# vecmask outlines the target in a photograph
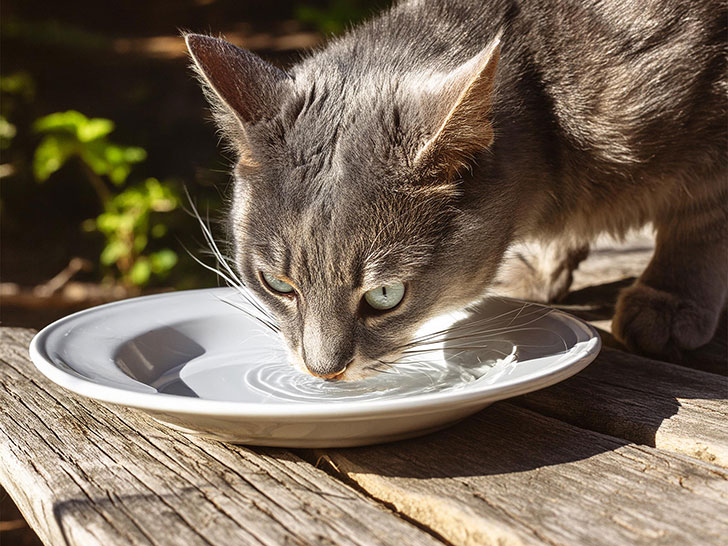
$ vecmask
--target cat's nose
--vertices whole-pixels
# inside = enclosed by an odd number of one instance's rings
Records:
[[[333,378],[343,373],[355,357],[355,346],[351,326],[343,317],[334,315],[323,318],[319,315],[311,313],[306,316],[302,342],[301,355],[308,370],[312,375],[324,378]]]
[[[315,376],[327,379],[335,378],[343,373],[352,361],[349,357],[337,359],[332,362],[331,361],[327,362],[319,360],[305,363],[310,373]]]

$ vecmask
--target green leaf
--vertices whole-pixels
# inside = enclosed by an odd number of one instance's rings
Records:
[[[82,142],[89,142],[106,136],[114,130],[114,124],[111,120],[102,118],[93,118],[77,127],[77,133],[78,139]]]
[[[150,255],[150,259],[152,271],[156,274],[162,274],[172,269],[178,263],[178,256],[172,249],[163,249]]]
[[[33,162],[33,170],[35,178],[40,182],[47,180],[49,176],[62,167],[71,156],[75,155],[77,148],[74,141],[63,135],[48,135],[42,139],[35,151]]]
[[[131,187],[126,189],[114,197],[113,203],[119,210],[134,209],[147,209],[146,197],[138,187]]]
[[[145,182],[145,186],[147,190],[151,209],[157,212],[167,212],[176,209],[178,202],[173,190],[169,182],[163,183],[154,178],[148,178]]]
[[[41,132],[67,132],[76,135],[78,128],[88,122],[88,118],[80,112],[73,110],[53,113],[36,120],[33,126],[36,131]]]
[[[17,132],[16,126],[9,122],[5,117],[0,115],[0,148],[4,149],[8,147],[10,143],[15,136]]]
[[[128,165],[117,165],[108,171],[109,178],[114,184],[118,186],[122,185],[128,176],[131,170]]]
[[[148,238],[147,238],[146,234],[140,233],[135,236],[134,241],[134,248],[135,252],[140,253],[144,250],[148,242]]]
[[[87,219],[82,222],[81,226],[83,231],[88,232],[97,231],[95,230],[99,229],[98,224],[96,219]]]
[[[11,124],[5,117],[0,115],[0,138],[12,139],[16,135],[17,131],[15,125]]]
[[[108,234],[112,233],[118,229],[120,224],[120,218],[118,214],[110,212],[106,212],[108,213],[103,213],[97,217],[95,224],[98,230],[104,233]]]
[[[135,147],[131,146],[123,148],[123,160],[128,163],[137,163],[145,160],[147,156],[146,150],[140,147]]]
[[[119,214],[119,224],[117,229],[121,233],[125,234],[129,234],[133,233],[136,222],[136,218],[134,214],[127,213]]]
[[[150,231],[153,238],[160,238],[164,236],[168,231],[167,225],[160,223],[153,225]]]
[[[112,239],[107,243],[100,256],[101,263],[108,266],[114,264],[122,257],[129,254],[130,250],[125,243],[118,239]]]
[[[125,147],[110,142],[105,138],[114,130],[114,123],[110,120],[103,118],[96,118],[90,119],[80,112],[73,110],[63,112],[57,112],[38,119],[34,124],[35,130],[74,143],[75,148],[74,153],[78,154],[86,165],[96,174],[102,176],[108,176],[111,182],[118,186],[122,185],[129,175],[133,164],[142,161],[146,158],[146,152],[143,148],[131,146]],[[39,170],[46,178],[61,166],[55,164],[59,162],[52,159],[45,169],[39,166]]]
[[[81,142],[89,142],[103,138],[114,130],[114,124],[111,120],[103,118],[96,118],[90,119],[80,112],[74,110],[70,110],[65,112],[58,112],[50,114],[37,120],[34,124],[35,130],[39,132],[63,132],[73,134]]]
[[[111,164],[118,164],[122,163],[123,159],[123,151],[121,147],[117,145],[108,144],[104,147],[103,154],[104,158]]]
[[[90,143],[80,144],[79,154],[84,163],[95,173],[98,175],[104,175],[108,174],[110,167],[103,154],[103,142],[97,141]]]
[[[21,96],[26,101],[32,101],[35,94],[35,85],[31,76],[26,72],[17,72],[9,75],[0,77],[0,92]]]
[[[151,275],[152,270],[149,262],[146,258],[141,258],[135,262],[129,274],[129,280],[136,285],[143,285],[147,283]]]

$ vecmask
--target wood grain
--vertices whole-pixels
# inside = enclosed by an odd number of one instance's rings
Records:
[[[2,328],[0,343],[0,480],[45,544],[109,545],[114,544],[192,545],[199,544],[359,544],[441,544],[435,538],[348,486],[287,451],[274,449],[249,449],[182,435],[161,426],[133,410],[115,409],[73,396],[38,375],[26,357],[30,331]]]
[[[438,537],[454,544],[718,544],[728,532],[728,471],[714,463],[726,463],[726,407],[722,377],[638,357],[608,349],[580,375],[549,389],[519,398],[515,403],[500,403],[446,431],[420,439],[369,448],[292,452],[278,449],[249,449],[182,435],[157,424],[134,410],[107,407],[72,395],[41,377],[27,360],[28,330],[0,329],[0,479],[46,544],[442,544]],[[328,474],[315,467],[322,459],[329,462]]]
[[[686,454],[719,465],[728,467],[728,378],[718,375],[649,359],[605,347],[594,362],[578,375],[547,389],[530,393],[515,400],[517,404],[587,429],[601,432],[637,443]]]
[[[721,544],[728,532],[728,474],[725,469],[687,457],[648,447],[631,445],[612,437],[585,430],[507,403],[500,403],[439,434],[390,445],[325,451],[334,471],[348,478],[375,497],[391,504],[398,510],[423,523],[456,545],[567,544],[611,545],[618,544]]]

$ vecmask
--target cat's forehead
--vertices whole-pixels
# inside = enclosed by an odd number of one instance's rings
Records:
[[[304,197],[308,202],[286,208],[285,201],[292,202],[282,198],[278,214],[271,215],[269,207],[259,203],[253,204],[257,212],[253,222],[266,228],[256,229],[253,243],[261,249],[272,268],[307,286],[322,285],[353,287],[359,286],[374,287],[391,281],[411,279],[427,264],[447,228],[446,213],[424,209],[424,202],[392,190],[375,192],[367,196],[363,193],[347,195],[346,191],[334,192],[326,197]]]
[[[410,112],[411,108],[398,83],[385,74],[369,73],[363,78],[353,74],[334,70],[329,73],[315,77],[306,72],[296,76],[293,90],[283,102],[280,112],[280,124],[278,128],[282,134],[283,153],[290,158],[292,164],[319,159],[324,167],[333,169],[366,165],[371,169],[379,165],[391,165],[390,157],[393,151],[403,146],[403,137],[420,136],[415,129],[418,120]]]
[[[250,200],[257,222],[266,226],[258,235],[280,258],[279,263],[307,272],[311,281],[320,280],[350,282],[355,275],[364,283],[392,274],[407,276],[426,263],[444,232],[446,221],[452,211],[448,201],[432,195],[408,166],[405,135],[413,135],[406,128],[407,111],[397,100],[397,92],[385,78],[375,84],[344,78],[339,75],[315,79],[296,76],[297,86],[282,107],[278,118],[264,129],[269,132],[269,164],[261,165],[260,179]]]

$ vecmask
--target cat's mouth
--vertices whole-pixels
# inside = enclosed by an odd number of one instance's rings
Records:
[[[326,374],[327,373],[316,373],[306,368],[307,371],[310,375],[328,380],[338,380],[343,379],[349,367],[354,361],[354,359],[347,364],[341,370],[334,372]]]
[[[307,367],[303,358],[299,351],[289,350],[290,358],[290,363],[300,372],[323,380],[332,381],[354,381],[368,378],[373,376],[381,371],[378,367],[381,362],[372,360],[365,357],[356,356],[341,370],[328,374],[314,373]]]

